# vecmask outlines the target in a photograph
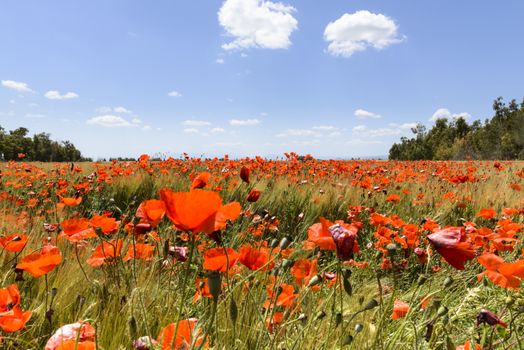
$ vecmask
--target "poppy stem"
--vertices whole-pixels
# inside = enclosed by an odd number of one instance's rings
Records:
[[[75,248],[75,253],[76,259],[85,278],[89,283],[93,284],[93,283],[89,278],[80,260],[78,250],[78,244],[76,243],[74,244]]]

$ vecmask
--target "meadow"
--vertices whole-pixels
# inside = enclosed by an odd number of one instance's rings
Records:
[[[288,349],[524,349],[524,295],[520,287],[524,274],[524,161],[364,161],[320,160],[291,153],[279,160],[256,158],[232,159],[203,159],[186,157],[154,161],[144,154],[138,161],[99,163],[60,163],[10,162],[1,164],[0,205],[1,250],[0,319],[2,349]]]

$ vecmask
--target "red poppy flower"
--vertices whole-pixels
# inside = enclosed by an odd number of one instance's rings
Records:
[[[60,235],[60,237],[64,237],[70,241],[75,243],[88,238],[92,238],[97,237],[96,232],[91,228],[91,224],[89,220],[84,218],[73,218],[75,219],[64,220],[61,224],[63,231]]]
[[[203,256],[204,257],[204,261],[203,265],[204,269],[209,270],[224,272],[230,268],[235,265],[239,258],[239,254],[235,250],[231,248],[213,248],[206,251]]]
[[[37,278],[48,273],[61,263],[62,259],[61,254],[58,248],[54,246],[50,245],[45,245],[39,252],[33,253],[26,256],[22,258],[20,262],[16,266],[17,269],[23,270],[31,274]]]
[[[257,270],[263,267],[263,270],[271,269],[273,264],[266,265],[269,260],[269,256],[268,249],[264,247],[256,248],[249,246],[244,246],[239,249],[239,261],[250,270]]]
[[[117,240],[105,241],[98,245],[95,249],[91,256],[86,262],[93,267],[97,267],[109,262],[110,262],[115,258],[120,256],[123,242],[122,238]]]
[[[397,298],[394,302],[393,311],[391,318],[394,320],[405,317],[408,312],[409,312],[410,308],[408,304],[398,299]]]
[[[0,246],[2,246],[6,251],[13,252],[19,252],[24,248],[27,243],[28,239],[28,236],[23,234],[11,234],[13,235],[4,236],[0,237]]]
[[[160,191],[160,195],[166,206],[166,213],[168,217],[178,229],[186,231],[203,232],[210,234],[215,231],[225,228],[227,220],[235,220],[240,214],[240,203],[234,202],[222,206],[222,201],[219,195],[214,192],[199,190],[195,190],[188,192],[176,192],[165,188]]]
[[[166,211],[165,203],[161,200],[146,200],[141,203],[136,212],[136,216],[141,219],[141,221],[149,224],[153,227],[157,226],[164,216]]]
[[[254,189],[253,190],[252,189],[248,195],[247,200],[249,202],[254,202],[258,201],[259,198],[261,194],[261,191]]]
[[[118,221],[114,218],[109,217],[106,215],[94,215],[91,220],[91,227],[100,229],[103,234],[110,234],[114,233],[118,230],[119,224],[121,222]]]
[[[477,215],[477,217],[481,217],[486,219],[490,219],[495,217],[496,213],[494,209],[490,208],[482,208]]]
[[[45,346],[44,350],[48,350],[83,349],[88,350],[95,349],[95,343],[94,343],[96,331],[88,322],[77,322],[72,324],[68,324],[61,327],[50,337]]]
[[[207,348],[207,341],[199,330],[195,336],[194,334],[198,321],[195,317],[189,319],[178,321],[178,328],[175,323],[171,323],[164,327],[158,337],[158,341],[161,345],[161,350],[170,350],[174,349],[181,350],[186,350],[190,349],[192,343],[197,349],[205,340],[204,348]],[[175,335],[175,328],[177,333]],[[194,335],[196,339],[193,338]]]
[[[32,313],[29,311],[24,312],[17,306],[12,309],[4,313],[0,317],[0,328],[5,332],[15,332],[20,330],[24,327],[26,323],[30,318]]]
[[[485,276],[495,284],[505,288],[517,289],[521,283],[521,279],[524,279],[524,260],[517,261],[513,263],[507,263],[500,257],[491,253],[485,253],[478,257],[478,262],[487,269],[487,270],[477,275],[479,281]]]
[[[153,245],[141,243],[137,243],[134,245],[129,245],[126,254],[123,259],[123,261],[128,261],[132,259],[137,259],[147,261],[152,260],[155,246]]]
[[[243,166],[240,171],[240,176],[243,181],[249,184],[250,182],[250,170],[248,167],[244,166]]]
[[[475,250],[471,248],[471,244],[464,242],[463,229],[459,227],[449,227],[435,232],[427,236],[428,239],[432,244],[440,255],[451,265],[456,269],[463,270],[465,262],[472,260],[475,256]]]
[[[194,178],[191,185],[191,189],[200,189],[205,187],[208,183],[211,176],[212,175],[208,172],[202,172]]]

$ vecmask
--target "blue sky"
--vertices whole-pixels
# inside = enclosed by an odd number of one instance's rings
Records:
[[[314,1],[203,0],[151,1],[126,0],[48,1],[3,0],[0,5],[0,125],[9,130],[25,125],[32,132],[50,132],[55,139],[72,141],[85,155],[94,157],[137,156],[143,153],[178,155],[185,150],[193,155],[271,156],[293,151],[324,157],[344,157],[386,155],[391,144],[404,135],[410,135],[409,127],[418,122],[431,126],[433,116],[454,117],[461,114],[472,120],[490,118],[492,101],[498,96],[522,100],[523,63],[521,16],[524,11],[523,1],[350,1],[344,0]]]

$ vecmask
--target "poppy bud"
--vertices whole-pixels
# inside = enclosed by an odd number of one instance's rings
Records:
[[[284,259],[282,263],[282,268],[286,269],[287,268],[291,267],[294,263],[294,261],[290,259]]]
[[[286,236],[280,241],[279,246],[282,250],[283,250],[289,247],[289,246],[292,242],[292,241],[291,237],[287,236]]]
[[[138,335],[137,329],[138,329],[137,323],[135,317],[133,316],[131,316],[128,322],[128,324],[129,334],[131,339],[135,339]]]
[[[364,301],[365,300],[363,295],[360,295],[358,299],[359,306],[360,305],[362,305]]]
[[[343,287],[346,292],[349,296],[352,296],[352,286],[350,282],[347,278],[344,278],[343,281]]]
[[[221,276],[219,272],[215,271],[211,271],[208,275],[208,284],[210,292],[213,297],[215,301],[219,299],[218,298],[221,292]]]
[[[477,326],[478,326],[482,323],[486,323],[491,326],[498,325],[500,325],[505,328],[507,327],[507,324],[500,319],[497,315],[492,312],[485,309],[481,309],[477,317]]]
[[[433,333],[433,329],[434,327],[432,322],[429,322],[426,327],[425,341],[429,342]]]
[[[342,340],[342,346],[348,345],[352,343],[353,340],[353,336],[349,335],[345,336]]]
[[[326,315],[326,313],[322,310],[318,312],[315,318],[316,320],[320,320],[324,318]]]
[[[398,248],[396,244],[392,243],[391,243],[387,245],[386,248],[389,254],[390,255],[394,255],[396,252]]]
[[[318,284],[322,281],[322,277],[319,275],[314,275],[310,280],[308,284],[308,287],[312,287]]]
[[[427,277],[423,275],[419,276],[419,277],[417,281],[418,286],[420,286],[424,284],[427,281]]]
[[[448,308],[444,306],[440,306],[437,312],[437,314],[440,318],[441,317],[447,314],[448,312]]]
[[[277,247],[278,247],[279,243],[279,240],[275,238],[276,239],[273,239],[270,243],[270,247],[273,249]]]
[[[240,178],[245,182],[249,184],[250,182],[250,170],[248,167],[244,166],[243,166],[240,171]]]
[[[363,311],[367,311],[372,309],[378,306],[379,305],[377,301],[374,299],[373,299],[369,301],[364,308]]]
[[[508,306],[512,306],[514,302],[514,300],[511,296],[507,296],[509,297],[506,297],[505,302],[506,305]]]
[[[229,311],[230,317],[233,323],[236,323],[236,321],[238,317],[238,308],[236,302],[232,297],[230,303],[229,307]]]
[[[342,313],[337,313],[335,317],[335,328],[337,328],[340,324],[342,321]]]
[[[446,277],[446,278],[443,283],[443,288],[446,288],[452,285],[453,283],[453,279],[450,276]]]
[[[307,319],[307,317],[305,313],[301,313],[298,317],[297,320],[302,321],[306,321]]]
[[[355,331],[356,333],[360,333],[363,329],[363,325],[359,323],[358,322],[355,326]]]

